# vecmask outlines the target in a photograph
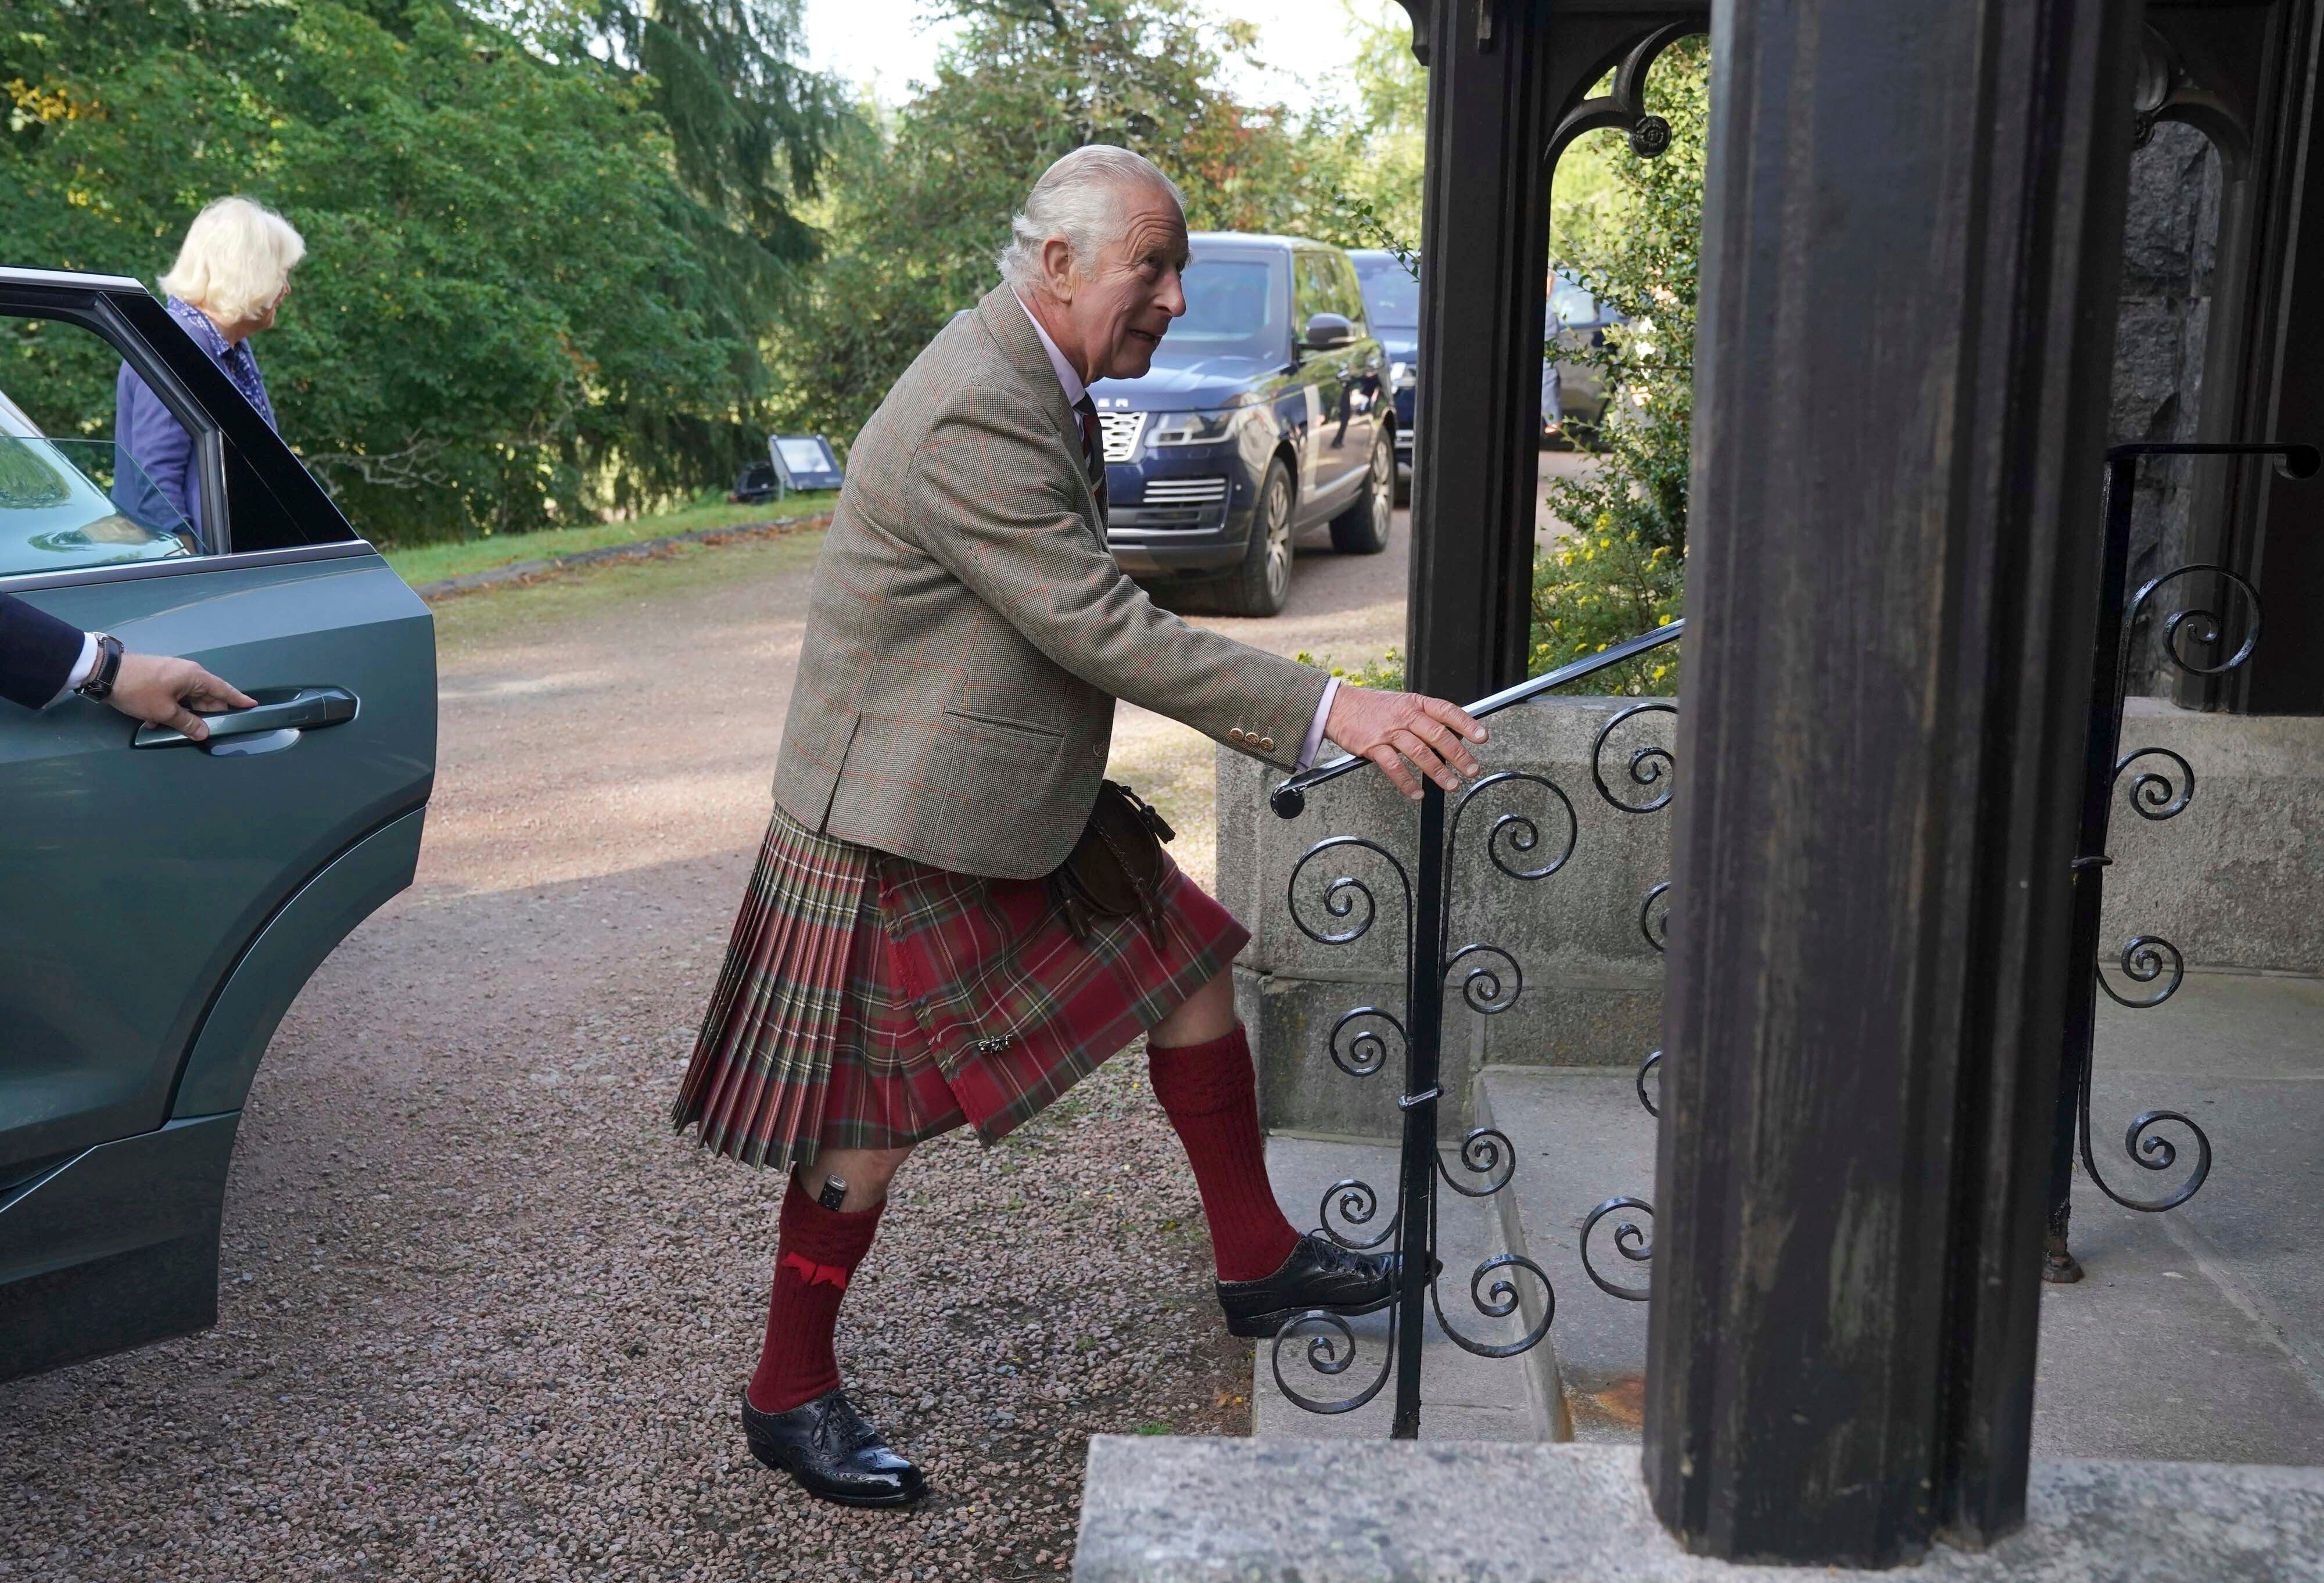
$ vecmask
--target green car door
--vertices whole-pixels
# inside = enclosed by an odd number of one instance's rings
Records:
[[[69,696],[38,713],[0,704],[0,1379],[201,1328],[214,1321],[219,1212],[236,1120],[258,1059],[283,1011],[337,940],[411,878],[434,768],[436,713],[432,620],[424,604],[369,547],[229,381],[134,281],[0,269],[0,589],[140,651],[190,657],[258,700],[258,708],[214,718],[206,745],[144,727],[101,704]],[[194,440],[189,510],[177,510],[113,438],[114,383],[124,363],[172,410]]]

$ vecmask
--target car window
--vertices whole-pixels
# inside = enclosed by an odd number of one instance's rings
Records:
[[[1384,254],[1355,260],[1367,320],[1375,332],[1388,330],[1417,330],[1419,310],[1419,283],[1408,271],[1390,255]]]
[[[1303,250],[1294,253],[1293,263],[1295,285],[1295,324],[1303,329],[1315,313],[1337,311],[1332,305],[1329,281],[1318,268],[1320,255],[1314,252]]]
[[[1364,285],[1355,278],[1355,267],[1345,253],[1323,253],[1324,263],[1332,273],[1332,294],[1340,302],[1333,314],[1343,314],[1355,327],[1356,335],[1368,335],[1372,332],[1367,327],[1368,313],[1364,309]]]
[[[181,458],[174,479],[157,479],[118,428],[121,354],[105,337],[73,321],[35,317],[0,316],[0,576],[188,557],[201,553],[203,540],[181,496],[164,485],[174,481],[182,491],[196,475]]]
[[[1163,343],[1166,354],[1182,357],[1225,355],[1280,359],[1288,342],[1273,264],[1266,259],[1195,257],[1183,275],[1183,288],[1187,302],[1187,313],[1172,324]]]

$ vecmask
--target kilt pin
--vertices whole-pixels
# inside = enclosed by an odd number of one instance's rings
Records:
[[[851,1275],[872,1246],[899,1151],[965,1125],[989,1145],[1024,1123],[1145,1033],[1153,1091],[1186,1150],[1212,1235],[1218,1299],[1235,1334],[1270,1335],[1300,1311],[1369,1312],[1392,1300],[1394,1257],[1358,1254],[1288,1225],[1268,1184],[1248,1042],[1213,990],[1250,935],[1163,854],[1144,916],[1064,905],[1051,878],[1075,852],[1098,805],[1116,698],[1141,704],[1287,769],[1314,750],[1336,687],[1317,671],[1194,628],[1157,608],[1121,573],[1106,547],[1104,470],[1093,404],[1032,311],[1005,285],[953,320],[899,381],[861,434],[817,563],[766,833],[670,1118],[715,1155],[787,1173],[764,1342],[740,1409],[752,1453],[818,1497],[854,1506],[905,1506],[927,1493],[926,1477],[855,1411],[842,1389],[833,1336]],[[872,1176],[817,1195],[825,1155]]]

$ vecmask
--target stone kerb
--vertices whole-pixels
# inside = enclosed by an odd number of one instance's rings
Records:
[[[1449,980],[1443,1081],[1447,1135],[1469,1124],[1470,1080],[1482,1064],[1634,1067],[1659,1041],[1662,961],[1639,933],[1640,903],[1668,874],[1669,814],[1628,815],[1609,807],[1591,780],[1597,732],[1632,700],[1579,697],[1529,704],[1494,717],[1487,768],[1536,773],[1558,786],[1573,808],[1574,852],[1554,875],[1529,883],[1493,870],[1485,852],[1492,824],[1507,813],[1532,816],[1545,843],[1530,854],[1504,849],[1512,867],[1536,865],[1563,841],[1563,815],[1552,793],[1522,782],[1485,792],[1468,810],[1455,854],[1451,946],[1487,941],[1517,958],[1524,989],[1508,1012],[1483,1017],[1459,1007],[1460,973]],[[2190,967],[2324,973],[2324,719],[2200,714],[2155,700],[2130,701],[2124,750],[2156,745],[2179,752],[2196,770],[2196,796],[2181,815],[2163,822],[2139,818],[2117,788],[2104,928],[2109,961],[2133,934],[2158,934],[2180,947]],[[1343,849],[1314,861],[1303,879],[1302,905],[1311,924],[1344,927],[1322,909],[1326,887],[1343,873],[1366,880],[1381,908],[1369,936],[1348,946],[1320,945],[1296,927],[1285,898],[1293,866],[1317,842],[1353,834],[1379,842],[1413,870],[1416,814],[1375,771],[1362,770],[1315,793],[1301,819],[1280,821],[1265,802],[1277,773],[1222,749],[1217,761],[1219,896],[1254,934],[1237,966],[1238,1000],[1257,1040],[1264,1118],[1271,1129],[1359,1137],[1395,1135],[1394,1096],[1382,1078],[1352,1079],[1333,1066],[1327,1045],[1334,1022],[1351,1007],[1373,1003],[1402,1014],[1403,898],[1392,871],[1377,855]],[[1615,791],[1638,804],[1655,794],[1623,779],[1631,747],[1673,740],[1669,715],[1634,720],[1610,744],[1602,768]]]
[[[1514,958],[1523,988],[1508,1011],[1482,1017],[1459,1000],[1471,969],[1491,966],[1511,988],[1508,963],[1485,952],[1457,964],[1448,978],[1444,1074],[1447,1131],[1467,1124],[1470,1080],[1483,1063],[1633,1066],[1657,1043],[1662,962],[1640,930],[1640,911],[1650,889],[1667,877],[1668,814],[1630,815],[1610,807],[1591,781],[1591,751],[1600,728],[1633,700],[1579,697],[1523,706],[1493,717],[1486,768],[1539,776],[1556,790],[1526,780],[1488,787],[1469,804],[1454,836],[1449,948],[1489,943]],[[1376,854],[1342,847],[1313,861],[1300,880],[1301,914],[1318,929],[1345,927],[1323,909],[1326,888],[1343,874],[1369,884],[1380,909],[1370,934],[1351,945],[1318,944],[1295,925],[1286,891],[1300,856],[1331,836],[1360,835],[1387,848],[1416,876],[1416,810],[1370,769],[1315,792],[1299,820],[1278,820],[1265,803],[1277,773],[1225,750],[1218,760],[1220,897],[1254,933],[1238,965],[1238,992],[1247,1022],[1259,1033],[1263,1112],[1273,1129],[1389,1137],[1397,1114],[1379,1079],[1351,1079],[1333,1065],[1327,1046],[1333,1023],[1351,1007],[1373,1003],[1402,1014],[1403,897],[1392,869]],[[1642,787],[1621,778],[1633,746],[1672,741],[1672,717],[1655,713],[1628,722],[1608,749],[1608,781],[1630,802],[1646,804],[1669,782]],[[1571,836],[1572,853],[1548,877],[1526,882],[1499,871],[1490,852],[1518,871],[1545,866]],[[1517,817],[1531,821],[1538,836],[1530,851],[1517,846]]]

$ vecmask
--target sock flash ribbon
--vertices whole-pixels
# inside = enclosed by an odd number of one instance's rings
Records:
[[[796,1270],[804,1284],[811,1286],[819,1283],[831,1284],[844,1292],[849,1284],[849,1271],[843,1267],[817,1263],[799,1254],[792,1253],[783,1256],[779,1262],[782,1266]]]

